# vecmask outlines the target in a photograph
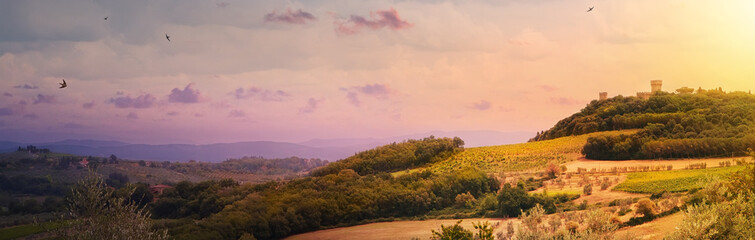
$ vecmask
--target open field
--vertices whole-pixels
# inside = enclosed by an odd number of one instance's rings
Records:
[[[676,226],[681,223],[684,218],[684,213],[678,211],[677,213],[664,217],[656,219],[650,222],[635,226],[621,229],[616,232],[615,236],[620,237],[630,234],[630,236],[634,236],[640,239],[657,240],[661,240],[666,236],[674,231]]]
[[[439,230],[441,225],[448,226],[455,224],[459,219],[446,219],[442,220],[404,221],[374,223],[348,227],[337,228],[306,233],[295,235],[284,239],[293,240],[305,239],[312,240],[341,239],[366,240],[409,239],[415,238],[424,239],[429,239],[432,235],[432,230]],[[499,223],[495,229],[494,233],[505,231],[505,223],[508,221],[515,221],[515,226],[520,222],[516,219],[463,219],[462,227],[469,230],[474,230],[472,223],[488,221],[492,225]]]
[[[737,171],[744,169],[744,166],[733,166],[731,167],[726,167],[706,169],[684,170],[661,171],[655,172],[645,172],[629,173],[626,181],[625,181],[613,188],[613,190],[637,193],[651,193],[665,190],[671,192],[677,192],[686,191],[692,188],[703,187],[706,181],[709,176],[720,177],[726,176]]]

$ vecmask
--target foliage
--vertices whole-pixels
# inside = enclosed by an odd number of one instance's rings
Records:
[[[168,239],[167,233],[163,231],[153,231],[149,213],[132,201],[122,197],[116,197],[100,177],[90,172],[89,176],[81,180],[73,190],[69,199],[68,216],[74,219],[65,223],[63,227],[55,231],[57,235],[65,239]]]
[[[330,174],[336,174],[344,169],[351,169],[360,175],[373,174],[384,172],[389,172],[412,168],[439,161],[444,160],[463,149],[464,142],[459,137],[451,138],[437,138],[432,136],[419,140],[409,140],[399,143],[394,143],[358,153],[355,155],[312,171],[312,176],[324,176]]]
[[[583,188],[583,194],[586,195],[591,195],[593,190],[593,188],[592,183],[590,183],[586,184]]]
[[[714,181],[695,193],[703,201],[688,201],[683,222],[679,224],[676,231],[670,235],[669,239],[755,239],[755,232],[751,231],[755,228],[755,222],[752,217],[755,213],[755,190],[752,182],[746,182],[755,176],[755,169],[749,164],[743,171],[736,172],[725,180]]]
[[[475,234],[475,238],[473,239],[480,240],[494,240],[493,233],[494,229],[490,226],[489,222],[486,221],[484,222],[473,223],[473,227],[478,231]]]
[[[453,206],[457,195],[464,193],[468,193],[476,198],[498,191],[499,182],[482,171],[474,169],[466,169],[449,174],[436,175],[428,171],[415,173],[394,177],[387,173],[361,176],[351,169],[345,169],[336,174],[331,174],[320,177],[307,177],[293,180],[286,183],[279,182],[262,185],[245,198],[227,206],[221,211],[199,221],[171,228],[171,234],[182,239],[201,239],[205,238],[226,239],[237,239],[246,232],[251,234],[257,239],[273,239],[282,238],[292,234],[316,230],[326,227],[349,225],[372,219],[418,216],[434,209],[441,209]]]
[[[515,187],[510,186],[507,182],[499,192],[497,197],[498,201],[498,216],[503,217],[517,217],[524,211],[526,211],[536,206],[540,206],[545,209],[546,212],[551,213],[556,212],[556,204],[567,202],[572,200],[576,197],[564,194],[549,195],[545,194],[536,194],[530,195],[524,188],[522,183]]]
[[[682,158],[729,156],[743,156],[749,148],[755,148],[755,123],[755,96],[741,92],[725,93],[718,91],[700,91],[696,94],[675,94],[659,93],[646,101],[631,97],[620,96],[604,101],[593,101],[580,112],[562,120],[549,130],[538,134],[532,141],[538,141],[593,132],[626,129],[642,129],[633,135],[606,136],[598,136],[588,139],[583,151],[587,158],[612,160],[631,159]]]
[[[471,231],[467,230],[460,226],[461,220],[460,220],[453,225],[448,227],[441,225],[441,230],[439,231],[432,230],[433,235],[431,239],[436,240],[473,240],[473,234]]]
[[[636,213],[641,214],[645,217],[647,218],[651,218],[657,214],[658,214],[658,212],[656,204],[651,200],[647,198],[643,198],[638,201],[636,205],[637,209],[636,208]]]
[[[745,166],[735,166],[731,167],[705,169],[685,170],[660,171],[656,172],[639,172],[629,173],[626,180],[613,188],[613,190],[630,192],[635,193],[653,193],[665,190],[671,192],[682,192],[691,189],[701,187],[709,175],[720,177],[730,175],[735,172],[743,170]]]
[[[195,183],[185,181],[179,182],[172,188],[165,189],[160,197],[152,206],[152,213],[154,218],[180,218],[189,217],[195,219],[199,219],[207,217],[222,210],[227,205],[235,201],[243,198],[249,191],[240,188],[232,189],[238,185],[231,181],[224,180],[218,181],[211,180]]]

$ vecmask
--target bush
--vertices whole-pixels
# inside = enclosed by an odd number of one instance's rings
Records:
[[[458,208],[471,208],[475,206],[476,200],[474,196],[468,192],[467,193],[463,193],[459,194],[455,197],[455,206]]]
[[[647,198],[642,198],[644,199],[640,199],[637,203],[637,208],[636,213],[641,214],[645,217],[647,218],[651,218],[657,214],[658,214],[657,209],[657,207],[653,201]]]
[[[592,183],[590,183],[586,184],[583,188],[583,191],[584,195],[591,195],[592,193]]]
[[[460,226],[461,221],[460,219],[457,223],[452,226],[446,227],[442,225],[440,231],[431,230],[433,235],[430,239],[437,240],[473,240],[473,234],[471,231],[467,230]]]

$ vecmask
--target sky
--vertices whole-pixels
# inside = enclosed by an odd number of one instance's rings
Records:
[[[544,130],[584,107],[602,91],[624,96],[650,90],[650,80],[661,79],[667,92],[683,86],[747,91],[755,87],[755,13],[755,0],[714,1],[710,0],[449,0],[386,1],[322,0],[301,1],[169,0],[86,0],[54,1],[0,0],[0,126],[1,140],[52,141],[69,138],[115,140],[137,143],[209,143],[265,140],[295,142],[318,138],[351,138],[388,137],[432,131],[488,130],[506,132]],[[59,90],[60,79],[65,79],[69,87]]]

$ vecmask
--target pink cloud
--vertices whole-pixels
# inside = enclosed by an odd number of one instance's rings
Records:
[[[358,94],[354,92],[348,92],[347,94],[347,98],[352,105],[359,107],[361,104],[361,102],[358,97]]]
[[[156,101],[156,98],[150,94],[143,94],[133,98],[130,96],[123,96],[112,98],[107,102],[114,104],[118,108],[149,108],[153,106]]]
[[[197,103],[200,101],[201,95],[199,91],[192,88],[194,83],[189,83],[182,91],[178,88],[174,88],[168,96],[169,102],[184,103]]]
[[[310,13],[303,11],[300,9],[296,11],[291,11],[293,10],[289,9],[285,12],[281,13],[273,12],[266,14],[264,18],[265,22],[279,22],[291,24],[304,24],[308,21],[313,21],[317,19]]]
[[[360,107],[361,103],[359,96],[361,94],[374,97],[380,99],[387,99],[394,91],[390,89],[391,88],[384,84],[367,84],[363,86],[356,86],[349,88],[342,88],[340,89],[347,92],[347,98],[350,103],[355,106]]]
[[[216,3],[216,6],[223,8],[224,8],[230,5],[230,3],[226,2],[218,2],[220,3]]]
[[[52,104],[56,102],[56,97],[53,95],[48,95],[38,94],[35,99],[34,102],[34,104],[46,103],[47,104]]]
[[[14,96],[10,93],[6,92],[3,94],[3,96],[8,97],[12,97]]]
[[[490,109],[492,105],[489,101],[483,100],[482,100],[479,102],[473,103],[471,107],[473,109],[479,110],[481,111],[485,111]]]
[[[277,90],[273,91],[274,90],[263,89],[255,87],[252,87],[247,89],[241,88],[236,89],[232,94],[236,99],[246,99],[253,98],[262,101],[277,101],[279,102],[292,95],[286,92],[281,90]]]
[[[366,28],[375,30],[387,27],[392,30],[406,29],[414,25],[401,19],[399,15],[395,9],[392,8],[388,10],[379,10],[370,14],[370,18],[369,20],[364,17],[355,15],[351,15],[347,20],[335,21],[335,30],[338,34],[347,35],[355,34]]]
[[[323,101],[324,100],[318,100],[313,98],[309,98],[307,102],[299,111],[301,113],[311,113],[315,111],[320,105]]]
[[[23,118],[30,119],[38,119],[39,117],[38,115],[34,113],[29,113],[31,114],[27,114],[23,115]]]
[[[27,89],[31,90],[34,89],[38,89],[38,87],[33,85],[25,84],[24,85],[20,85],[14,86],[14,88],[21,89]]]

